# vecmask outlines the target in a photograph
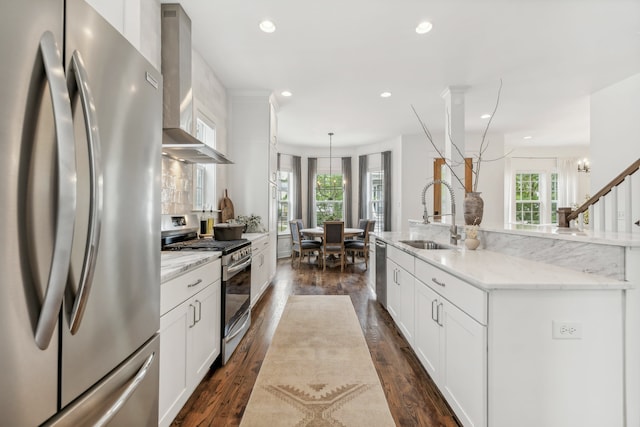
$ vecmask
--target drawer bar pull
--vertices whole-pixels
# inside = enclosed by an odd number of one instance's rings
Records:
[[[195,282],[187,285],[188,288],[190,288],[194,287],[198,285],[204,280],[201,279],[199,279]]]
[[[443,282],[439,282],[436,278],[432,278],[432,281],[436,284],[442,287],[444,287],[447,285]]]

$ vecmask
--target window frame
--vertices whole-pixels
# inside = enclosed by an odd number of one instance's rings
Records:
[[[559,193],[558,180],[558,172],[554,169],[531,169],[527,170],[523,169],[519,169],[512,172],[512,181],[513,185],[512,194],[511,215],[510,222],[514,224],[539,225],[551,225],[557,222],[557,210],[558,202],[557,198]],[[538,175],[537,188],[537,199],[533,198],[527,199],[518,198],[518,175]],[[524,219],[518,219],[519,212],[518,208],[518,204],[522,204],[539,205],[537,210],[538,216],[538,223],[533,220],[528,222]],[[525,212],[521,210],[522,213],[534,212],[535,210]],[[532,187],[531,191],[535,191]]]
[[[345,206],[344,193],[345,193],[344,182],[344,176],[340,168],[339,173],[323,173],[319,171],[316,173],[314,181],[314,203],[316,226],[320,225],[327,220],[344,220],[345,214],[344,210]],[[339,194],[339,198],[333,199],[319,199],[318,194],[321,185],[321,179],[323,184],[329,181],[328,187],[330,192],[332,192],[339,189],[335,196]],[[321,205],[325,206],[325,211],[332,211],[331,215],[324,215],[320,210]],[[339,217],[335,217],[335,211],[339,211],[340,213]],[[330,205],[334,205],[332,209],[328,209]],[[339,209],[336,209],[336,205],[340,205]],[[335,183],[340,183],[339,185]]]
[[[198,164],[193,166],[192,179],[192,190],[193,194],[192,209],[198,211],[209,208],[210,209],[217,208],[217,206],[213,206],[213,202],[217,201],[216,187],[216,164]],[[210,119],[202,110],[198,109],[194,125],[196,138],[215,149],[217,142],[217,128],[214,120]],[[211,193],[212,199],[207,206],[207,190],[210,186],[213,189]]]
[[[384,197],[384,170],[380,169],[376,169],[374,170],[368,170],[366,174],[367,186],[367,218],[370,218],[376,221],[374,227],[374,231],[379,232],[383,232],[384,222],[384,206],[385,202]],[[376,198],[376,193],[379,192],[379,198]],[[375,185],[374,180],[377,180],[379,183]],[[379,205],[378,209],[374,206],[377,204]]]
[[[293,181],[294,179],[292,171],[278,170],[277,173],[277,190],[278,188],[277,197],[277,224],[276,228],[278,234],[289,234],[290,232],[289,221],[293,220]],[[283,192],[281,175],[284,174],[288,175],[288,188],[286,192]],[[288,214],[286,220],[281,218],[281,206],[284,202],[287,206]],[[287,199],[283,201],[282,196],[283,193],[287,194]]]

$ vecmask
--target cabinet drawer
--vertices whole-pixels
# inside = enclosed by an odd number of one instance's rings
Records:
[[[393,261],[401,267],[409,272],[409,273],[414,274],[414,256],[398,249],[394,246],[388,245],[387,248],[387,257]]]
[[[266,248],[269,244],[269,240],[267,236],[265,236],[259,238],[252,242],[252,253],[258,252],[261,251]]]
[[[487,325],[487,293],[440,269],[420,259],[416,259],[415,264],[415,272],[418,279],[483,325]]]
[[[168,281],[161,285],[161,315],[167,312],[220,278],[221,274],[221,260],[217,259],[213,261],[186,272],[182,275]]]

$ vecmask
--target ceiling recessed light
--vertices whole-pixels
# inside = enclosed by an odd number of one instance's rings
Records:
[[[260,22],[259,26],[262,31],[267,33],[271,33],[275,31],[276,29],[275,24],[271,21],[267,20],[263,20],[265,21]]]
[[[484,114],[479,117],[482,119],[487,119],[491,117],[491,115],[489,114]]]
[[[528,140],[532,139],[532,136],[524,136],[523,139]]]
[[[387,98],[391,96],[391,93],[389,92],[383,92],[379,95],[383,98]]]
[[[425,22],[421,22],[415,29],[416,33],[421,34],[425,34],[432,30],[433,26],[430,22],[426,21]]]
[[[292,96],[292,92],[288,91],[287,92],[286,90],[281,92],[281,95],[285,97],[290,97]]]

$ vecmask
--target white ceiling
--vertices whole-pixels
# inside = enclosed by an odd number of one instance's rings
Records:
[[[530,145],[584,145],[589,143],[589,94],[640,72],[640,0],[321,0],[180,0],[192,22],[193,46],[206,60],[227,89],[271,90],[276,94],[279,105],[279,142],[298,145],[323,146],[328,142],[327,132],[334,131],[333,146],[350,146],[382,141],[399,135],[420,133],[420,127],[410,107],[412,103],[432,131],[441,131],[445,121],[444,104],[440,94],[449,85],[470,85],[466,98],[466,124],[469,131],[480,131],[486,123],[479,115],[492,112],[500,79],[504,82],[498,111],[491,125],[491,131],[504,133],[508,145],[522,145],[524,136],[531,135]],[[433,22],[433,30],[425,35],[416,35],[415,26],[424,19]],[[262,33],[257,26],[265,18],[276,23],[277,30],[270,34]],[[289,89],[294,95],[286,99],[279,94]],[[389,90],[393,95],[385,100],[378,95]]]

